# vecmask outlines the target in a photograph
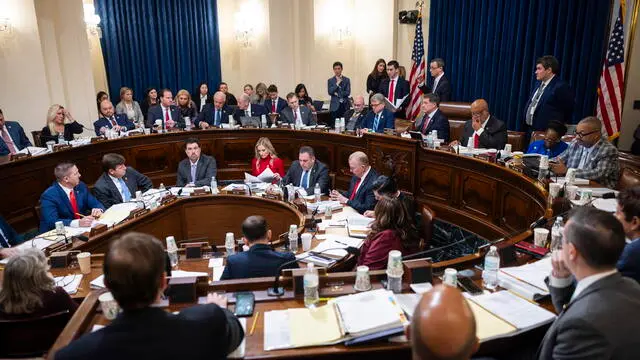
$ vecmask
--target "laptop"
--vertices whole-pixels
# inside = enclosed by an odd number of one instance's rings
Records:
[[[240,120],[242,127],[248,127],[261,128],[261,118],[259,117],[252,117],[242,116],[241,115]]]

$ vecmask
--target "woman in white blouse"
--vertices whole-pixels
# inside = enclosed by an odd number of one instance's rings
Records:
[[[144,117],[140,107],[137,101],[133,100],[133,90],[127,87],[122,87],[120,90],[120,97],[121,101],[116,105],[116,114],[125,114],[129,120],[133,122],[138,127],[143,127],[144,121]]]

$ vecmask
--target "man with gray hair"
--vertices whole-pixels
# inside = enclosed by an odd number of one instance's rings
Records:
[[[370,100],[370,106],[372,110],[364,119],[362,125],[362,132],[367,132],[370,130],[377,133],[383,133],[385,128],[395,129],[395,114],[385,107],[385,99],[384,95],[377,93],[372,96]]]
[[[376,204],[376,199],[373,190],[373,182],[377,179],[378,175],[374,169],[370,165],[368,157],[364,152],[356,151],[350,155],[348,161],[350,170],[353,175],[347,192],[341,193],[333,189],[330,194],[331,199],[347,205],[353,208],[361,214],[368,210],[373,210]]]
[[[365,107],[364,98],[361,94],[354,97],[353,108],[348,110],[344,115],[346,122],[345,130],[358,130],[362,128],[362,124],[364,119],[368,113],[368,107]]]
[[[581,120],[576,127],[576,138],[570,145],[566,151],[556,158],[558,163],[551,163],[551,170],[558,175],[565,175],[568,169],[575,169],[575,176],[597,182],[609,188],[615,188],[618,181],[619,174],[618,151],[607,139],[602,137],[602,125],[600,120],[592,115]]]
[[[226,96],[222,91],[217,91],[213,97],[213,104],[209,103],[205,104],[202,110],[198,115],[196,122],[201,129],[206,129],[210,127],[220,127],[224,123],[228,123],[228,117],[232,113],[225,104],[226,100]]]
[[[91,194],[86,184],[79,180],[81,175],[76,165],[70,162],[63,162],[56,166],[54,172],[56,180],[41,196],[40,200],[41,208],[41,214],[40,231],[45,232],[54,228],[57,221],[62,221],[65,226],[78,227],[90,227],[95,219],[101,216],[104,210],[104,206]]]
[[[259,118],[263,115],[268,116],[268,111],[264,106],[257,104],[251,104],[251,100],[249,96],[243,93],[238,98],[238,106],[233,115],[237,123],[240,123],[240,117],[257,117]]]

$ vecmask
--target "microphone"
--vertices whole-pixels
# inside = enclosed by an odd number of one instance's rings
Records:
[[[467,240],[476,235],[472,233],[472,235],[465,237],[462,239],[453,243],[442,246],[435,248],[426,250],[416,253],[408,255],[402,257],[402,260],[409,260],[423,257],[423,256],[433,252],[439,251],[467,241]]]
[[[249,184],[243,182],[243,184],[247,187],[250,198],[252,196],[252,192],[251,188]]]
[[[548,219],[543,216],[541,217],[537,220],[532,223],[529,227],[529,229],[533,230],[535,228],[545,225],[551,221],[552,221],[559,217],[563,217],[571,211],[569,210],[554,216]]]
[[[360,251],[359,249],[351,246],[346,247],[348,248],[334,248],[326,249],[320,252],[309,252],[309,254],[299,259],[292,260],[284,263],[278,267],[275,277],[273,287],[267,289],[268,296],[272,296],[279,297],[284,295],[284,288],[279,286],[279,280],[281,271],[287,266],[294,263],[312,256],[323,253],[327,251],[334,250],[346,250],[348,254],[351,254],[357,256],[359,255]]]

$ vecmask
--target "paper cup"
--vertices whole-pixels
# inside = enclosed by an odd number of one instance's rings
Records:
[[[99,296],[99,300],[103,314],[109,321],[115,319],[119,312],[119,307],[113,296],[111,292],[107,292]]]
[[[523,163],[522,156],[523,158],[523,152],[519,151],[517,151],[512,153],[513,161],[514,164],[517,165],[522,165]]]
[[[566,186],[566,195],[567,199],[571,200],[575,200],[575,198],[577,194],[578,186],[574,185],[570,185]]]
[[[302,247],[303,251],[307,251],[310,250],[312,241],[312,234],[308,233],[304,233],[301,235]]]
[[[558,183],[549,183],[549,192],[550,196],[554,199],[558,197],[559,195],[560,190],[562,187],[562,185]]]
[[[91,254],[88,252],[82,252],[77,255],[77,258],[81,273],[83,274],[87,274],[91,273]]]
[[[396,250],[391,250],[388,255],[387,274],[391,273],[393,277],[394,276],[401,276],[403,273],[402,256],[400,251]]]
[[[534,231],[534,244],[537,246],[542,247],[546,247],[547,239],[549,234],[549,230],[545,228],[535,228]]]

